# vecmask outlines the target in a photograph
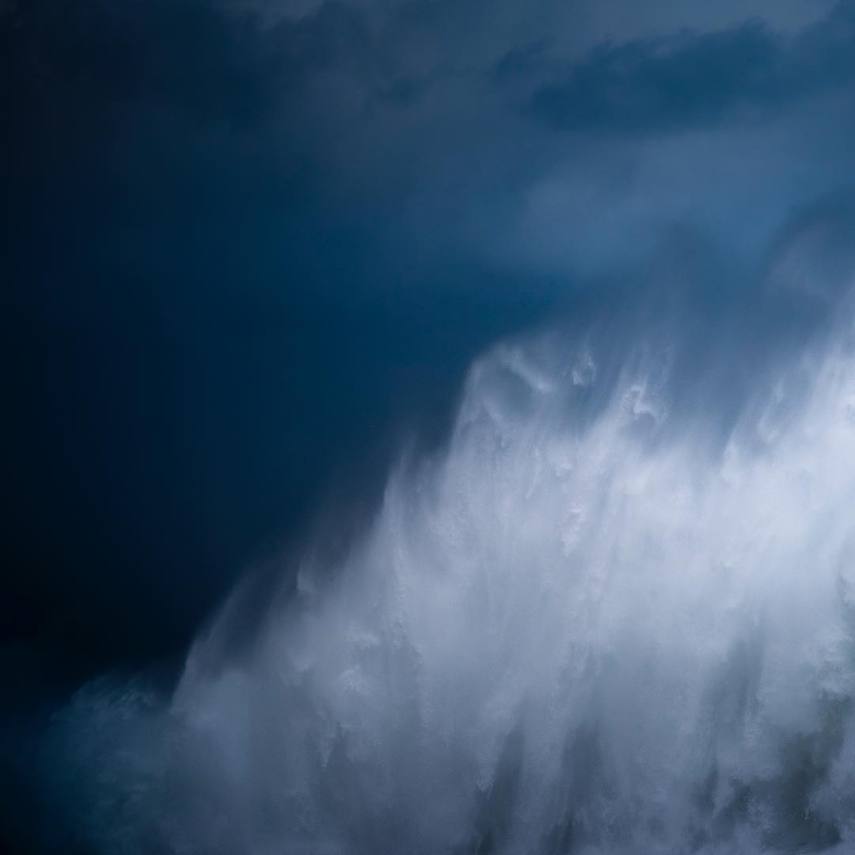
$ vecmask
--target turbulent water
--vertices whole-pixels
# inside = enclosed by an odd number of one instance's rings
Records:
[[[472,366],[451,437],[443,451],[402,462],[391,477],[375,520],[335,567],[305,558],[293,594],[276,597],[238,651],[225,655],[230,609],[194,647],[175,695],[165,701],[133,687],[97,683],[83,690],[57,725],[57,741],[69,758],[54,776],[85,841],[104,853],[468,853],[728,853],[855,850],[855,355],[847,325],[841,324],[762,366],[719,343],[704,362],[656,333],[625,341],[609,326],[536,335],[496,347]]]

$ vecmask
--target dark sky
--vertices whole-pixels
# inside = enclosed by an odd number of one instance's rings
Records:
[[[0,590],[0,661],[5,662],[8,721],[29,722],[38,705],[104,669],[144,667],[177,658],[241,573],[298,542],[318,515],[334,508],[341,530],[371,506],[391,457],[408,436],[439,441],[466,365],[489,342],[553,316],[620,302],[663,270],[677,283],[690,271],[704,302],[730,301],[735,289],[811,291],[811,265],[849,258],[855,153],[855,5],[824,0],[657,3],[536,0],[0,0],[0,278],[2,289],[4,551]]]
[[[464,362],[489,338],[534,316],[551,296],[543,286],[518,290],[512,276],[449,248],[437,253],[401,227],[399,189],[343,188],[330,152],[332,116],[309,96],[316,76],[341,62],[368,63],[369,46],[359,47],[360,17],[343,7],[304,22],[267,29],[258,21],[206,3],[59,4],[26,3],[5,11],[2,34],[5,201],[3,230],[8,390],[5,449],[10,467],[9,560],[1,614],[4,639],[37,639],[106,665],[177,650],[243,567],[310,515],[324,489],[365,476],[366,458],[381,455],[400,423],[421,407],[440,419]]]

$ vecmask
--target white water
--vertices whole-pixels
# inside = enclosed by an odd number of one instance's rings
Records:
[[[66,724],[79,751],[78,768],[97,770],[80,797],[83,834],[103,852],[270,853],[625,853],[855,851],[855,355],[836,341],[812,346],[746,399],[724,434],[704,410],[679,409],[671,349],[632,347],[617,373],[601,365],[609,344],[548,338],[500,346],[473,366],[448,449],[431,459],[402,464],[391,479],[375,522],[337,569],[303,563],[296,596],[273,605],[243,654],[223,658],[220,625],[195,646],[179,688],[166,708],[133,693],[96,686],[82,692]]]

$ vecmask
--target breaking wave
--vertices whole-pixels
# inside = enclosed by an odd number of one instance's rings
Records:
[[[472,367],[446,449],[399,463],[372,524],[334,568],[306,553],[293,591],[275,596],[238,652],[225,654],[233,605],[194,647],[176,692],[166,701],[135,687],[97,683],[82,690],[57,725],[56,742],[68,756],[53,783],[64,787],[82,837],[101,852],[267,853],[480,853],[625,853],[854,851],[855,825],[855,351],[846,328],[803,345],[791,359],[749,364],[745,353],[728,361],[725,345],[687,371],[687,352],[656,333],[625,342],[606,326],[503,343]],[[725,404],[720,389],[740,390]],[[760,380],[739,386],[746,371]]]

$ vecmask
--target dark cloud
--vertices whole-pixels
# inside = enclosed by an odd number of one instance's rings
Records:
[[[757,20],[721,32],[701,33],[684,32],[673,36],[598,46],[585,60],[571,66],[568,73],[537,89],[529,104],[531,114],[559,130],[616,134],[670,132],[712,125],[727,119],[752,116],[781,107],[796,100],[847,84],[855,75],[852,47],[855,43],[855,23],[851,9],[841,6],[826,20],[793,39],[773,32]]]

